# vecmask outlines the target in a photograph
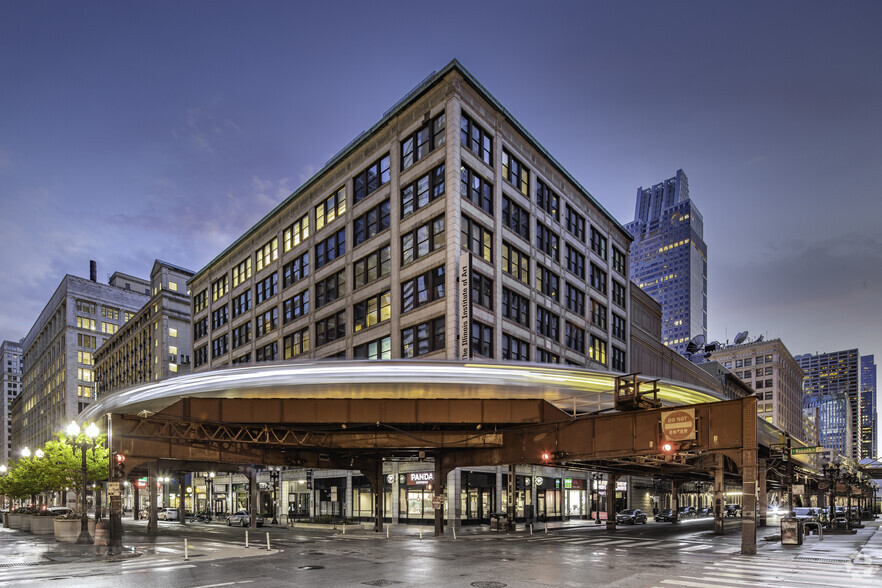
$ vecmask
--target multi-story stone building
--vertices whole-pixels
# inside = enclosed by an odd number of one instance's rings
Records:
[[[191,271],[156,259],[151,272],[151,297],[147,303],[94,353],[95,371],[95,380],[102,394],[107,393],[133,385],[166,378],[190,372],[191,328],[190,297],[186,288],[187,281],[195,274]]]
[[[823,446],[851,459],[859,460],[861,451],[860,439],[862,419],[861,414],[859,353],[857,348],[838,352],[800,355],[795,358],[804,372],[803,385],[805,407],[818,407],[820,411],[820,441]]]
[[[300,358],[351,358],[470,357],[562,363],[627,370],[630,234],[463,68],[454,61],[410,93],[369,130],[356,139],[307,182],[194,276],[190,284],[193,300],[193,370],[200,371],[234,363]]]
[[[861,431],[861,451],[862,459],[870,458],[875,460],[879,457],[877,441],[878,435],[876,392],[876,366],[874,360],[874,355],[866,355],[860,357],[861,367],[861,381],[860,385],[861,393],[861,412],[862,416]]]
[[[630,251],[631,261],[630,278],[641,288],[662,305],[662,342],[680,353],[684,352],[688,343],[694,336],[707,334],[707,249],[703,237],[703,218],[689,195],[688,180],[683,170],[678,170],[676,176],[649,188],[638,188],[635,220],[625,225],[634,238]]]
[[[0,416],[2,420],[0,424],[0,440],[2,440],[2,448],[0,448],[0,464],[6,464],[12,455],[12,426],[10,410],[13,401],[21,391],[22,385],[22,350],[20,342],[5,340],[0,345],[0,367],[2,367],[2,377],[0,377],[0,392],[3,396],[0,400]]]
[[[66,275],[22,342],[23,358],[24,386],[21,393],[20,430],[16,433],[21,444],[32,447],[42,445],[74,418],[95,398],[96,388],[93,370],[95,351],[137,312],[149,299],[150,285],[147,281],[117,272],[112,275],[108,284],[98,283],[93,262],[89,280],[71,275]]]
[[[803,394],[802,387],[803,373],[800,366],[780,339],[773,339],[725,347],[712,353],[713,360],[720,363],[753,388],[758,399],[757,411],[760,416],[794,437],[804,440],[803,411]]]

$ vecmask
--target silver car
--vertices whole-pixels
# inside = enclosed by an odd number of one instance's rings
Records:
[[[241,527],[245,527],[250,525],[250,517],[246,510],[240,510],[227,517],[227,522],[228,526],[237,525]],[[264,521],[263,517],[256,515],[256,526],[261,527]]]
[[[164,520],[168,521],[173,520],[178,520],[178,509],[174,508],[160,508],[157,513],[157,520]]]

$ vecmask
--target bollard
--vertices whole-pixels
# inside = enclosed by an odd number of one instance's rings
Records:
[[[268,531],[266,534],[267,547],[267,551],[269,551],[271,550],[270,541],[270,535]]]
[[[246,529],[245,534],[245,547],[248,548],[249,546],[249,533]]]
[[[451,525],[451,526],[453,533],[453,539],[456,540],[456,530],[455,526]]]
[[[533,536],[533,525],[531,522],[530,527],[530,536]]]
[[[344,522],[342,529],[342,534],[345,535],[346,533],[346,526]]]
[[[545,535],[548,535],[548,533],[547,520],[544,525]]]
[[[387,525],[386,530],[386,538],[389,539],[389,533],[390,529]]]
[[[189,561],[188,552],[188,540],[186,537],[184,540],[184,561]]]
[[[422,529],[420,529],[419,532],[419,539],[422,540]]]

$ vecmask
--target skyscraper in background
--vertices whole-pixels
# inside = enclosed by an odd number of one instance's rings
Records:
[[[842,455],[857,460],[861,460],[861,428],[862,422],[861,411],[859,353],[857,349],[836,352],[801,355],[794,357],[804,372],[803,387],[805,408],[820,408],[820,444],[827,448],[833,449]]]
[[[862,458],[870,458],[875,459],[879,457],[877,440],[878,436],[876,399],[876,367],[873,355],[860,356],[860,386],[862,423],[861,424],[861,447]]]
[[[635,237],[631,247],[631,279],[662,305],[662,342],[682,354],[689,340],[698,335],[707,336],[707,251],[703,236],[703,218],[689,196],[688,179],[682,169],[677,171],[676,176],[649,188],[638,188],[634,221],[624,226]]]

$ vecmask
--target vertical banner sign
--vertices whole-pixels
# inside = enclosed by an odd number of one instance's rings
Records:
[[[471,292],[470,278],[471,274],[471,252],[461,254],[460,259],[459,287],[460,291],[460,333],[459,356],[460,360],[467,360],[471,358],[470,342]]]

